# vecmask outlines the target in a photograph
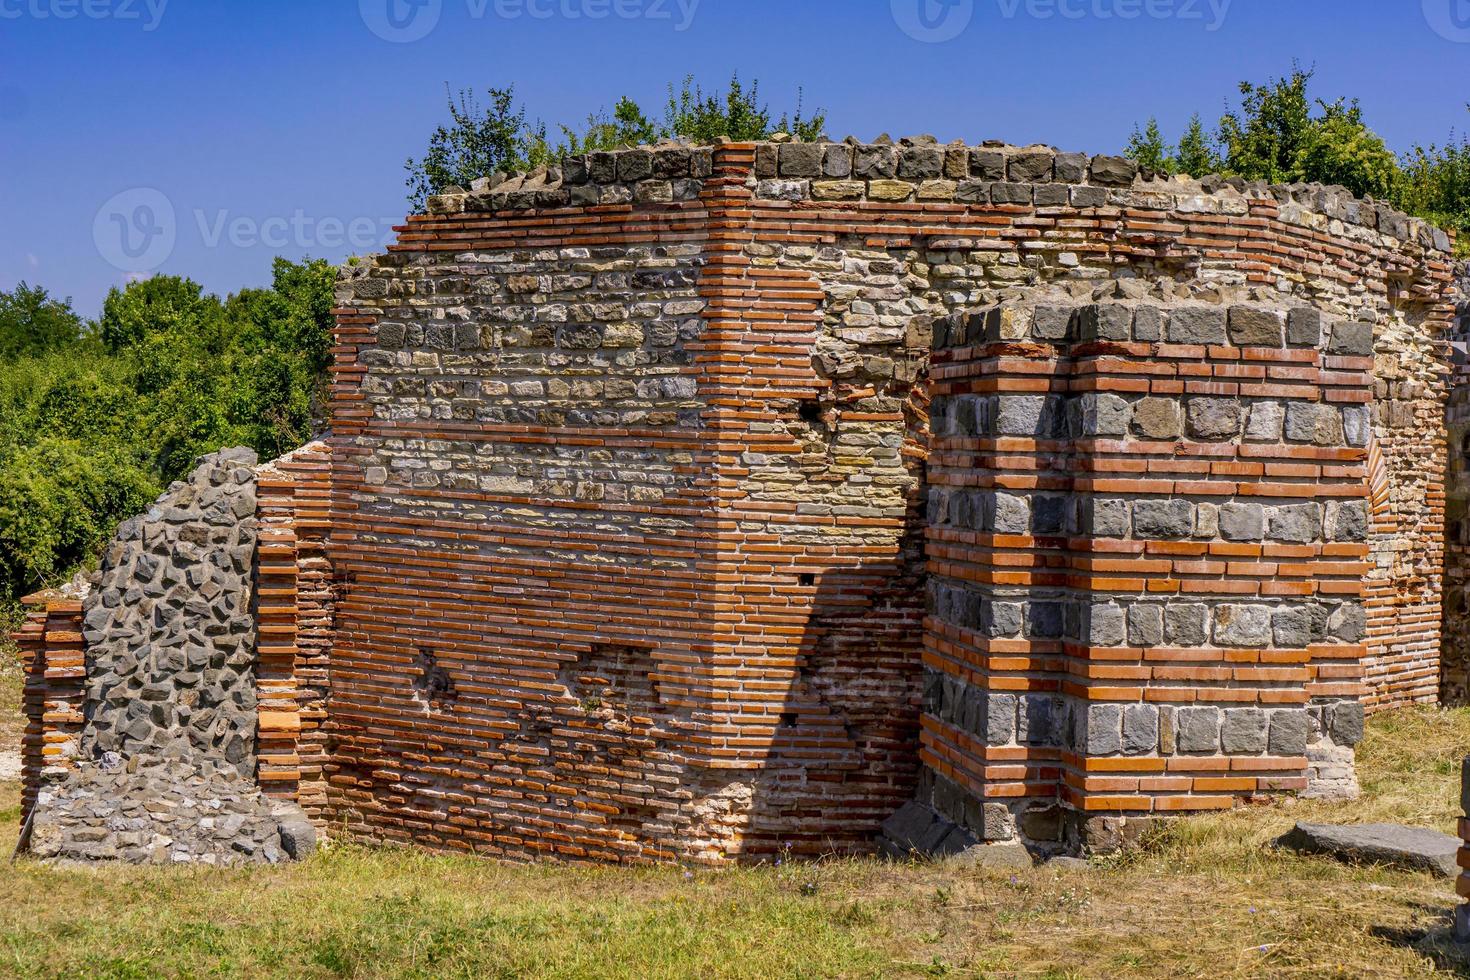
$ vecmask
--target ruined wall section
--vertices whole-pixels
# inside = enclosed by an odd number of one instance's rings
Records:
[[[172,485],[145,514],[124,522],[106,553],[83,605],[87,668],[86,728],[81,743],[81,756],[87,760],[150,758],[227,764],[242,776],[253,777],[256,761],[255,621],[252,612],[256,529],[255,454],[248,450],[227,450],[202,460],[189,477]]]
[[[793,831],[801,848],[866,846],[886,808],[912,791],[920,719],[924,495],[930,320],[1044,287],[1062,288],[1083,304],[1106,299],[1319,309],[1324,325],[1418,309],[1426,332],[1442,328],[1443,233],[1326,188],[1140,180],[1128,160],[995,145],[968,147],[917,140],[894,144],[731,144],[699,151],[674,146],[594,155],[563,168],[444,194],[406,227],[393,253],[348,275],[339,322],[332,555],[343,581],[332,673],[333,723],[342,745],[329,766],[330,799],[356,833],[494,853],[645,860],[679,854],[715,859],[768,852]],[[564,371],[598,361],[631,317],[559,295],[556,274],[587,275],[577,262],[688,261],[701,325],[684,344],[688,402],[633,420],[644,404],[609,400],[609,389],[576,389]],[[559,484],[544,475],[549,457],[571,476],[589,453],[620,454],[633,445],[650,455],[617,458],[621,475],[678,464],[677,488],[640,511],[584,477]],[[575,330],[543,329],[530,361],[493,351],[484,329],[510,314],[531,323],[566,308],[598,343],[578,349]],[[1299,701],[1361,694],[1358,660],[1311,657]],[[661,281],[594,281],[616,307],[684,302]],[[1330,476],[1367,486],[1361,446],[1334,444],[1349,455]],[[648,330],[627,363],[634,375],[663,368]],[[1334,354],[1345,377],[1366,369],[1367,358]],[[638,398],[665,397],[639,377]],[[593,554],[616,578],[589,573]],[[481,398],[480,381],[510,383]],[[506,414],[522,398],[535,412]]]
[[[687,758],[719,754],[707,697],[691,673],[709,647],[715,478],[705,443],[710,403],[698,390],[707,298],[700,287],[708,234],[706,208],[683,191],[702,160],[685,148],[677,155],[684,177],[653,177],[673,164],[652,154],[616,159],[606,177],[643,175],[661,188],[610,192],[608,205],[552,220],[533,212],[492,220],[470,213],[411,221],[391,254],[348,273],[336,392],[331,555],[339,590],[331,665],[331,758],[326,767],[331,810],[353,834],[508,856],[644,860],[720,854],[735,842],[722,822],[729,808],[749,805],[749,789],[732,776],[703,785]]]

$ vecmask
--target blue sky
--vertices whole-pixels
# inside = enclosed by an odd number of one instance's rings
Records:
[[[1172,134],[1196,111],[1215,118],[1240,80],[1285,73],[1295,59],[1317,66],[1316,94],[1358,96],[1369,121],[1396,150],[1470,128],[1470,0],[249,0],[0,0],[0,289],[25,280],[72,298],[82,313],[95,315],[108,288],[147,268],[190,276],[217,293],[268,282],[272,255],[342,257],[371,250],[405,209],[403,164],[444,116],[444,86],[515,85],[533,114],[549,122],[576,121],[626,93],[658,109],[669,81],[689,73],[718,84],[735,71],[758,80],[775,109],[804,89],[807,106],[825,108],[832,136],[931,133],[944,140],[997,138],[1099,152],[1119,149],[1135,122],[1155,114]]]

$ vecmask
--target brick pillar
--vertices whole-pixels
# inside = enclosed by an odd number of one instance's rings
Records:
[[[24,597],[21,601],[26,609],[26,618],[20,630],[13,634],[25,673],[22,707],[28,723],[22,741],[22,824],[28,818],[43,783],[48,777],[68,771],[76,754],[84,716],[86,666],[82,630],[82,604],[51,590]]]
[[[1109,847],[1123,830],[1119,818],[1224,808],[1260,792],[1308,789],[1309,777],[1342,761],[1336,755],[1307,758],[1314,731],[1329,727],[1351,770],[1351,744],[1361,730],[1362,590],[1368,534],[1365,473],[1371,339],[1355,325],[1334,328],[1309,309],[1108,303],[1083,305],[1003,305],[945,320],[935,341],[928,546],[932,609],[927,631],[922,801],[985,841],[1019,835],[1033,843]]]

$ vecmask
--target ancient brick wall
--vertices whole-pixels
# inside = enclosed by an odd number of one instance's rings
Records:
[[[125,531],[87,600],[38,596],[19,637],[27,668],[27,807],[44,777],[64,782],[67,821],[45,826],[47,853],[168,859],[158,845],[70,834],[141,805],[108,756],[137,746],[212,763],[203,777],[161,763],[152,773],[228,799],[250,830],[239,843],[205,834],[186,860],[275,860],[297,833],[266,826],[291,803],[353,836],[521,858],[723,861],[780,852],[866,851],[901,806],[909,829],[954,842],[1019,838],[1039,850],[1105,846],[1134,817],[1229,806],[1269,791],[1350,794],[1363,710],[1435,698],[1441,578],[1449,581],[1451,620],[1465,619],[1464,505],[1453,480],[1450,562],[1443,572],[1445,346],[1450,242],[1441,231],[1331,188],[1149,178],[1118,157],[919,141],[671,145],[573,157],[562,167],[452,189],[406,223],[388,254],[351,264],[340,279],[331,435],[235,480],[207,468]],[[1446,690],[1464,688],[1463,642],[1450,637]],[[95,787],[66,774],[101,756]],[[117,793],[123,811],[97,809],[98,787]]]
[[[357,835],[506,854],[641,860],[869,846],[879,822],[917,787],[924,660],[951,655],[950,614],[925,618],[923,548],[932,320],[1049,293],[1210,307],[1222,328],[1232,306],[1257,310],[1249,330],[1279,329],[1281,340],[1198,337],[1187,356],[1130,334],[1113,365],[1128,401],[1154,383],[1196,431],[1103,455],[1092,493],[1145,498],[1143,522],[1191,524],[1182,538],[1123,533],[1122,547],[1161,554],[1147,570],[1108,570],[1133,558],[1061,555],[1100,592],[1165,596],[1208,581],[1199,624],[1204,646],[1149,660],[1148,630],[1165,603],[1137,603],[1138,644],[1070,633],[1065,658],[980,657],[1026,707],[1027,746],[954,741],[944,707],[923,715],[922,753],[931,775],[941,757],[979,776],[967,793],[1044,796],[1138,812],[1228,804],[1235,797],[1339,775],[1331,752],[1309,763],[1304,742],[1347,749],[1363,688],[1362,586],[1370,361],[1365,346],[1404,323],[1429,361],[1445,325],[1446,238],[1422,224],[1324,189],[1139,181],[1127,161],[1029,148],[914,143],[900,145],[768,144],[622,151],[441,196],[402,230],[399,245],[344,277],[335,391],[330,556],[340,581],[330,679],[329,807]],[[1199,748],[1157,746],[1090,767],[1065,720],[1096,699],[1122,738],[1179,707]],[[944,480],[1035,479],[1037,448],[999,441],[989,463],[942,467]],[[982,545],[974,560],[1006,586],[1026,586],[1016,571],[1060,559],[1028,541]],[[1383,410],[1379,451],[1391,469],[1429,435],[1399,436]],[[1234,542],[1215,533],[1223,507],[1262,532]],[[1397,597],[1430,588],[1431,577],[1405,578],[1388,564]],[[1322,327],[1310,343],[1288,333],[1296,309]],[[1098,621],[1128,625],[1130,604],[1108,599]],[[1379,615],[1423,619],[1413,595]],[[1146,486],[1152,465],[1173,466],[1170,488]],[[1388,387],[1379,398],[1412,402],[1426,393]],[[1072,385],[1097,382],[1091,356]],[[1255,507],[1250,485],[1280,488]]]

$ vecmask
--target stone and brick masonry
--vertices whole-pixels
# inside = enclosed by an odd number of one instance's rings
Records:
[[[1271,792],[1349,793],[1363,711],[1438,697],[1450,243],[1440,230],[1334,188],[1150,178],[1122,158],[918,141],[673,145],[591,154],[530,175],[497,175],[434,198],[388,251],[343,270],[329,437],[258,471],[255,628],[256,782],[348,836],[519,858],[728,861],[775,852],[871,851],[891,814],[923,811],[929,842],[1022,840],[1037,852],[1110,846],[1136,818],[1222,807]],[[31,664],[28,786],[82,728],[75,600],[39,602],[21,641]]]

